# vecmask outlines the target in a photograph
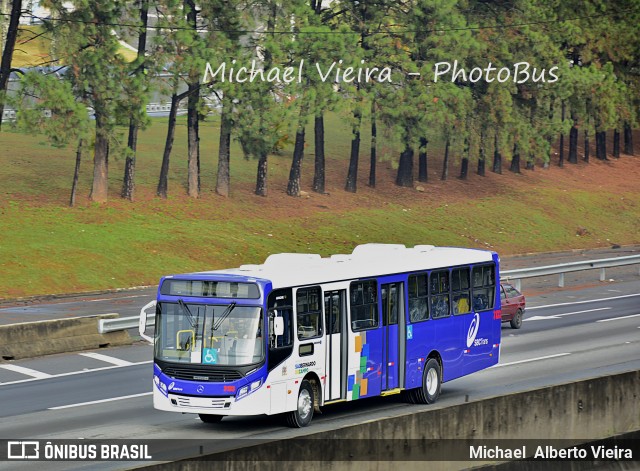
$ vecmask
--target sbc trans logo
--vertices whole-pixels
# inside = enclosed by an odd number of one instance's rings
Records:
[[[469,349],[474,342],[479,329],[480,317],[478,313],[475,313],[474,317],[470,325],[467,337],[467,346]]]

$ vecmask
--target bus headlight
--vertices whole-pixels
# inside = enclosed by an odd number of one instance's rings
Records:
[[[238,400],[250,394],[256,390],[260,387],[262,383],[262,379],[257,379],[259,380],[253,381],[250,385],[246,385],[239,389],[238,392],[236,396],[236,400]]]

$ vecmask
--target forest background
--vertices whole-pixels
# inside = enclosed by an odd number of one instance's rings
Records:
[[[0,127],[0,176],[4,196],[0,201],[0,298],[152,284],[163,274],[259,263],[270,253],[288,251],[328,254],[348,251],[362,242],[424,243],[492,248],[506,254],[640,242],[640,199],[633,143],[640,101],[640,2],[442,1],[209,1],[116,1],[40,2],[50,14],[37,19],[18,1],[2,3],[1,107],[16,113]],[[206,64],[235,60],[247,63],[258,59],[264,67],[343,60],[345,66],[366,63],[392,70],[393,82],[324,82],[311,73],[300,84],[202,82]],[[457,60],[467,70],[492,64],[500,69],[525,61],[540,70],[558,66],[558,82],[434,81],[415,78],[415,72],[427,77],[435,62]],[[166,97],[167,117],[151,118],[149,103],[156,96]]]

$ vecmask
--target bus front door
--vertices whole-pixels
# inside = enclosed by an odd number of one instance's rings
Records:
[[[391,390],[400,387],[404,379],[399,377],[404,371],[404,321],[405,317],[404,308],[403,289],[404,285],[401,281],[396,283],[380,284],[382,314],[384,337],[382,390]]]
[[[327,381],[324,388],[325,396],[325,401],[332,401],[346,398],[346,389],[347,383],[346,379],[347,361],[347,341],[348,339],[346,327],[346,290],[325,291],[324,298],[326,335],[327,340],[326,359],[326,373]]]

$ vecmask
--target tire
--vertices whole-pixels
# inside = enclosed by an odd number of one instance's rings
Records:
[[[313,417],[314,407],[314,396],[313,389],[309,381],[303,380],[301,384],[298,396],[296,408],[295,410],[287,413],[286,416],[287,424],[293,428],[301,428],[309,425]]]
[[[440,363],[434,358],[429,358],[427,361],[423,372],[422,387],[415,390],[416,402],[422,404],[432,404],[436,402],[440,394],[442,378]]]
[[[217,423],[221,421],[224,416],[220,415],[202,414],[198,414],[201,421],[208,424]]]
[[[415,392],[414,388],[409,390],[405,390],[401,392],[401,397],[403,401],[411,404],[415,404],[416,402],[415,396]]]
[[[523,313],[521,309],[518,309],[516,313],[510,322],[511,327],[514,329],[520,329],[522,325],[523,317]]]

